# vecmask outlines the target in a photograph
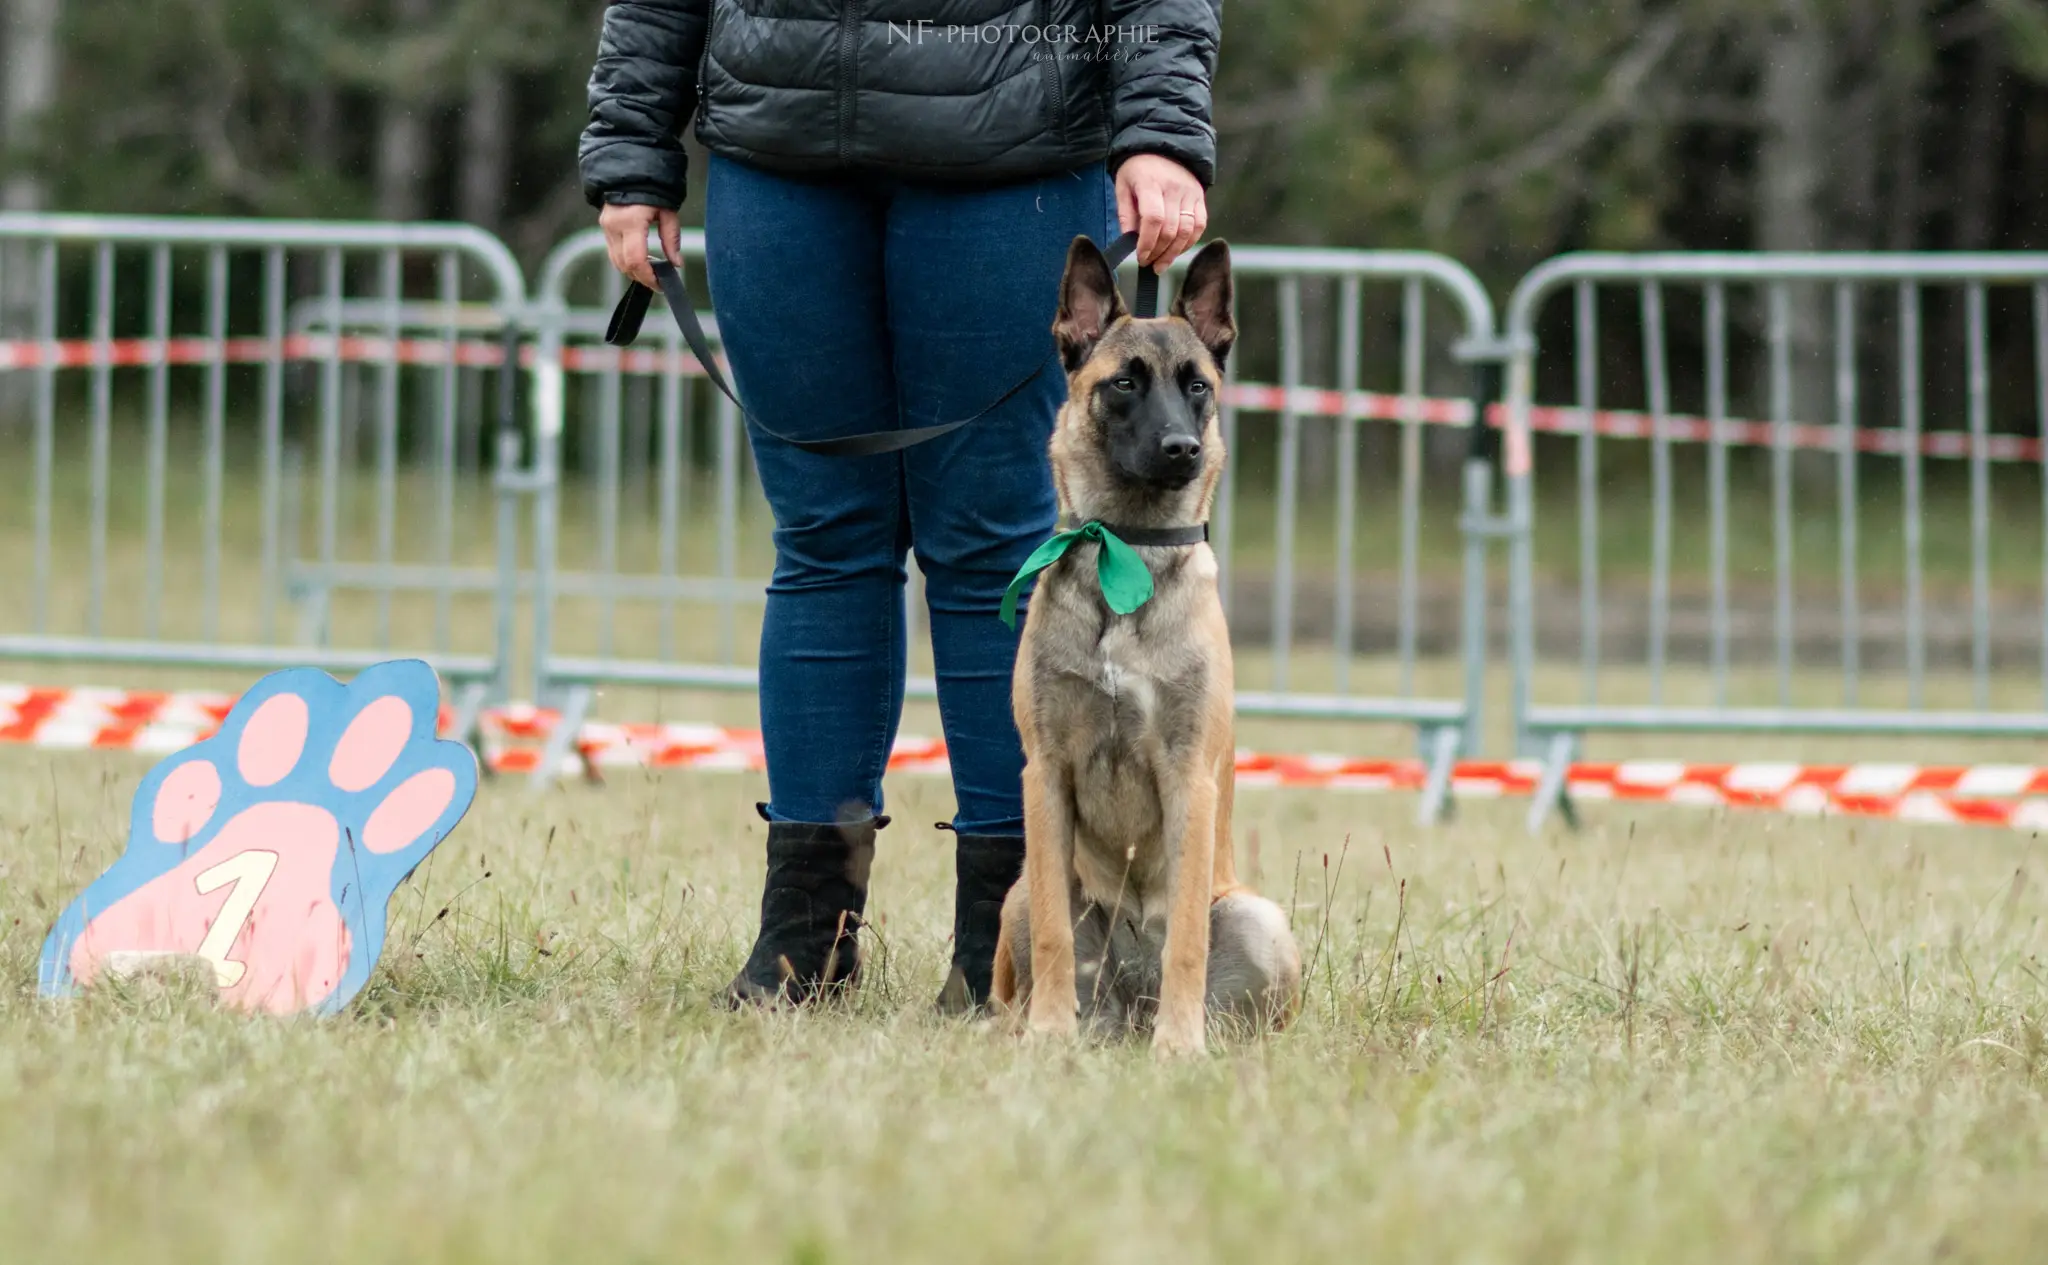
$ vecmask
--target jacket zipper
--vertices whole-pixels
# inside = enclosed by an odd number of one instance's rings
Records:
[[[842,164],[850,158],[855,91],[854,76],[856,41],[858,34],[858,0],[841,0],[838,57],[839,62],[837,155]]]
[[[697,69],[697,98],[695,114],[701,119],[707,107],[708,69],[711,53],[712,35],[719,0],[712,0],[706,9],[704,38]]]
[[[1063,74],[1059,52],[1065,46],[1050,40],[1043,40],[1040,45],[1045,59],[1042,68],[1045,89],[1049,96],[1049,119],[1056,141],[1065,141],[1065,119]],[[1053,0],[1039,0],[1038,7],[1041,32],[1054,30]]]

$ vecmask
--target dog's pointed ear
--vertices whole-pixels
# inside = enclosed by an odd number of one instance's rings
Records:
[[[1085,235],[1076,237],[1071,246],[1061,284],[1059,310],[1052,328],[1064,365],[1070,373],[1084,362],[1110,325],[1126,313],[1112,270],[1097,245]]]
[[[1232,311],[1233,289],[1230,253],[1226,242],[1219,239],[1204,247],[1190,264],[1184,284],[1176,296],[1172,311],[1174,315],[1188,321],[1221,369],[1237,337]]]

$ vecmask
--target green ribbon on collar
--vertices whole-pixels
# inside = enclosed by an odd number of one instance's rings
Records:
[[[1151,573],[1136,551],[1097,521],[1090,521],[1075,529],[1056,534],[1032,553],[1009,585],[1001,604],[999,615],[1008,628],[1016,629],[1016,607],[1024,587],[1032,578],[1058,561],[1080,539],[1098,543],[1097,575],[1107,606],[1117,614],[1131,614],[1151,599],[1155,591]]]

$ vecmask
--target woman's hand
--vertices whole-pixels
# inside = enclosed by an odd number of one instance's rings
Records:
[[[1125,160],[1118,169],[1115,183],[1121,232],[1138,231],[1137,262],[1161,273],[1200,238],[1207,226],[1206,192],[1193,174],[1169,157],[1141,153]]]
[[[663,250],[670,264],[681,266],[679,211],[644,205],[612,205],[601,208],[599,223],[605,235],[610,261],[618,271],[650,289],[658,289],[647,254],[647,232],[658,223]]]

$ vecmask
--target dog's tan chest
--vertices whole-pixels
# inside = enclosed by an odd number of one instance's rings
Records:
[[[1151,774],[1151,759],[1161,744],[1160,711],[1164,684],[1156,678],[1155,667],[1129,632],[1114,628],[1094,645],[1069,644],[1063,653],[1040,654],[1037,669],[1039,710],[1047,733],[1057,734],[1060,745],[1075,767],[1112,771],[1119,777]]]
[[[1100,622],[1090,613],[1061,611],[1033,641],[1031,667],[1037,708],[1044,731],[1067,750],[1111,749],[1136,755],[1172,740],[1183,713],[1203,687],[1201,665],[1172,627],[1122,617]]]
[[[1103,710],[1108,723],[1120,729],[1147,727],[1157,711],[1158,691],[1151,674],[1155,662],[1145,652],[1127,623],[1113,624],[1096,646],[1096,685],[1106,706]]]

